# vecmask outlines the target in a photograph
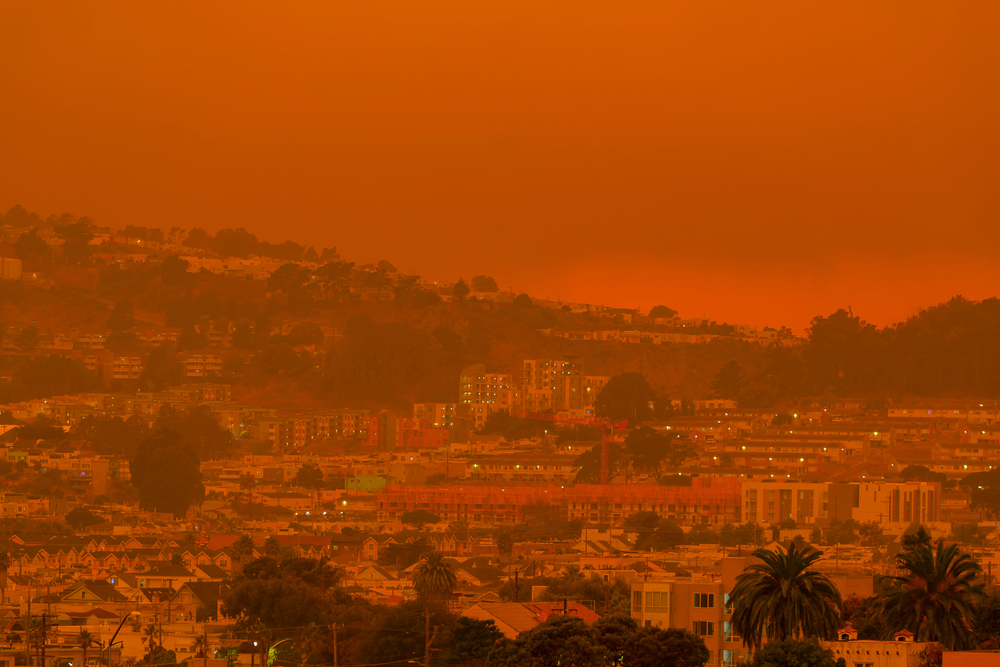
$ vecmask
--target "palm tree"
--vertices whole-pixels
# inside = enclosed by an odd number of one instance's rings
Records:
[[[583,579],[583,575],[578,565],[568,565],[562,575],[562,579],[568,582],[572,583]]]
[[[233,559],[241,565],[252,559],[255,546],[252,538],[248,535],[244,535],[232,544],[232,553]]]
[[[205,637],[203,636],[197,636],[192,643],[192,648],[198,658],[205,658],[209,649],[209,646]]]
[[[87,665],[87,651],[92,645],[94,640],[91,634],[86,629],[82,629],[77,637],[77,643],[81,646],[83,655],[83,660],[82,660],[84,667]]]
[[[457,583],[457,577],[450,563],[445,560],[443,554],[439,552],[428,552],[414,570],[413,582],[415,590],[420,597],[426,600],[443,600],[450,596]]]
[[[956,544],[945,546],[943,540],[939,540],[936,549],[931,545],[918,543],[900,552],[896,557],[897,568],[905,574],[889,578],[893,586],[879,596],[889,633],[905,629],[911,631],[917,641],[937,641],[952,650],[966,650],[973,644],[970,629],[974,611],[973,602],[984,595],[984,583],[974,583],[983,571],[968,553],[961,552]]]
[[[151,623],[143,630],[143,640],[146,641],[150,654],[151,654],[156,645],[155,641],[157,634],[157,629],[155,624]]]
[[[841,595],[827,575],[809,569],[823,554],[812,547],[798,549],[791,543],[787,553],[779,547],[773,552],[766,549],[758,549],[752,554],[762,562],[749,565],[738,578],[731,595],[734,608],[732,618],[733,627],[753,649],[759,648],[765,636],[770,640],[781,641],[802,636],[829,639],[835,637],[840,624]]]

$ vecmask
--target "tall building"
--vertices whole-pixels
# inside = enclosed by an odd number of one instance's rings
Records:
[[[484,364],[476,364],[465,367],[460,376],[460,402],[470,407],[469,418],[474,428],[481,428],[490,412],[505,409],[515,412],[540,412],[544,411],[567,412],[580,416],[593,414],[594,400],[610,378],[606,376],[587,376],[583,374],[583,360],[578,354],[558,360],[547,359],[524,360],[520,377],[504,373],[488,373]]]

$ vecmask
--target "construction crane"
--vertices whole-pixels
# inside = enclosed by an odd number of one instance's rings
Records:
[[[555,413],[541,412],[519,413],[513,414],[515,417],[552,422],[557,424],[578,425],[587,426],[600,429],[601,433],[600,468],[600,484],[606,485],[610,482],[609,457],[610,438],[615,430],[627,427],[627,420],[615,423],[605,418],[595,417],[579,417]]]

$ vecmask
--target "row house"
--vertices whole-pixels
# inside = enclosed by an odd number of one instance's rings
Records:
[[[934,419],[942,421],[955,421],[991,425],[997,423],[1000,412],[1000,405],[995,401],[978,401],[974,402],[941,400],[932,402],[895,405],[888,408],[888,417],[895,419]]]
[[[574,462],[576,457],[572,455],[549,455],[541,454],[536,451],[526,451],[471,459],[465,463],[465,478],[474,481],[501,483],[528,483],[543,482],[555,484],[571,484],[580,468]]]
[[[734,444],[731,452],[728,446],[723,454],[731,463],[730,467],[764,472],[747,472],[748,479],[757,476],[765,478],[772,477],[776,475],[790,477],[807,475],[813,477],[819,477],[823,475],[824,462],[829,460],[825,453],[814,451],[787,452],[761,451],[767,448],[760,446],[750,446],[749,451],[742,445],[738,450]]]
[[[669,432],[682,434],[696,444],[701,445],[713,445],[734,438],[750,434],[749,430],[740,428],[736,423],[725,420],[694,416],[683,416],[672,418],[669,422],[659,421],[644,422],[639,426],[646,426],[658,431],[665,433]]]
[[[931,460],[927,466],[933,471],[943,473],[949,477],[959,479],[971,473],[988,471],[1000,466],[1000,429],[992,427],[974,429],[970,428],[966,429],[959,442],[934,442],[931,447]]]
[[[725,451],[751,451],[797,453],[821,453],[830,463],[844,463],[855,457],[868,458],[870,451],[870,438],[866,435],[836,435],[799,433],[795,431],[787,434],[775,435],[760,435],[754,434],[726,443]]]
[[[459,521],[482,524],[510,524],[523,520],[522,510],[541,504],[560,517],[571,519],[581,518],[594,523],[614,523],[640,511],[656,511],[686,525],[700,525],[740,523],[740,483],[738,479],[698,477],[688,487],[639,484],[621,486],[536,484],[530,485],[470,485],[439,487],[390,485],[381,490],[376,498],[379,521],[396,522],[405,512],[417,509],[427,509],[448,522]]]

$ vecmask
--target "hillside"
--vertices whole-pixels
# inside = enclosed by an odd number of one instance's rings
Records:
[[[916,396],[995,397],[1000,395],[1000,301],[971,302],[958,297],[894,326],[878,329],[847,310],[816,318],[804,344],[790,348],[782,330],[771,346],[748,342],[726,325],[681,319],[669,309],[659,306],[660,320],[632,311],[545,302],[498,292],[495,281],[483,275],[470,280],[477,293],[464,281],[438,284],[398,273],[389,261],[360,266],[341,258],[334,248],[318,251],[295,243],[265,244],[245,230],[223,230],[213,237],[201,231],[130,229],[113,232],[61,217],[62,224],[30,217],[38,226],[10,225],[4,218],[3,233],[25,265],[25,280],[0,282],[0,317],[5,331],[4,363],[12,385],[1,388],[7,401],[97,386],[77,366],[93,350],[76,342],[85,333],[106,336],[106,351],[143,360],[142,377],[104,383],[120,389],[153,389],[186,380],[182,362],[193,353],[221,358],[221,372],[205,377],[233,383],[235,397],[253,397],[284,406],[406,407],[416,401],[456,401],[460,369],[481,361],[492,371],[520,374],[522,360],[582,354],[586,374],[614,375],[631,370],[645,375],[659,396],[696,399],[719,393],[748,407],[769,407],[805,396],[838,395],[900,399]],[[563,330],[615,337],[628,329],[650,341],[578,340],[552,335]],[[73,362],[39,365],[58,345]],[[713,379],[726,366],[729,380],[713,390]],[[665,342],[672,332],[694,344]]]

